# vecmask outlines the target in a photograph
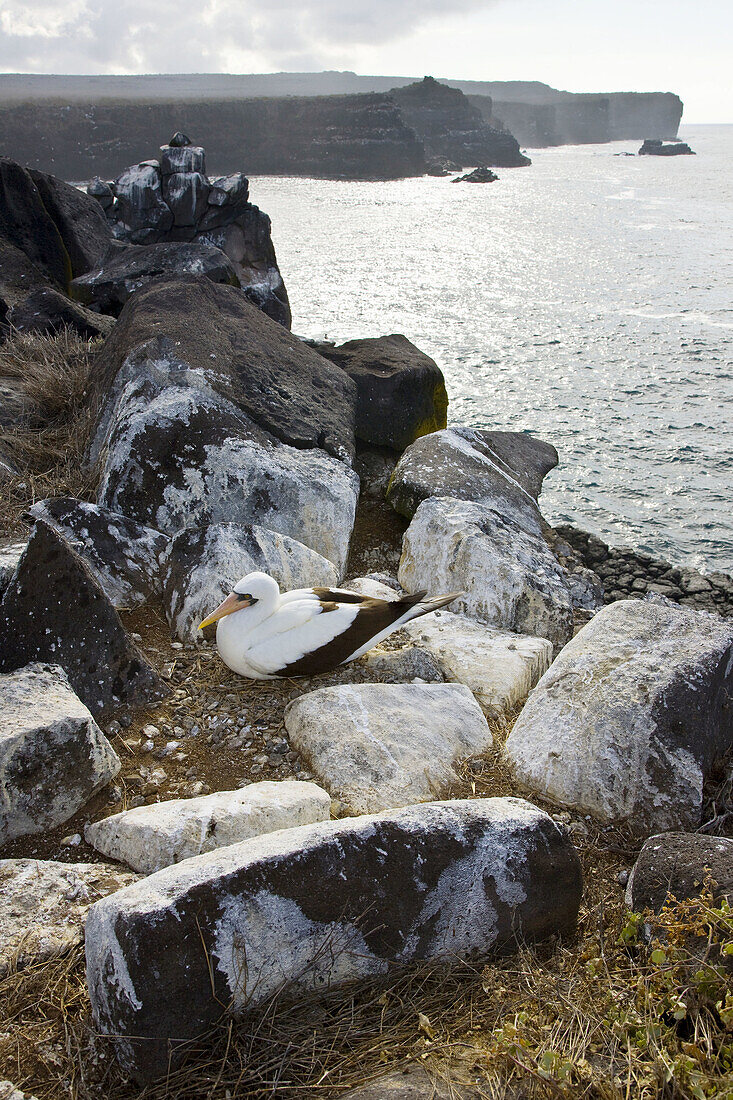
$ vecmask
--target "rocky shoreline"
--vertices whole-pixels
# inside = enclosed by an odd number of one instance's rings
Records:
[[[732,891],[733,579],[674,567],[567,526],[551,528],[539,508],[543,480],[561,459],[553,446],[529,434],[448,426],[446,385],[438,365],[400,334],[312,347],[291,334],[272,304],[249,296],[235,259],[212,243],[212,268],[191,272],[170,234],[177,227],[196,236],[210,214],[249,245],[254,237],[244,176],[228,188],[205,176],[203,152],[176,138],[130,187],[120,183],[89,196],[3,160],[0,172],[14,196],[15,216],[0,223],[0,243],[25,277],[3,285],[7,345],[12,349],[14,313],[37,283],[71,305],[81,279],[98,284],[118,250],[134,250],[136,274],[112,305],[105,297],[108,331],[96,346],[83,390],[90,499],[56,495],[28,502],[29,537],[6,550],[0,564],[0,845],[0,969],[15,981],[86,945],[86,980],[76,1002],[89,1014],[102,1055],[84,1067],[96,1082],[88,1096],[108,1095],[97,1071],[106,1058],[124,1088],[145,1087],[176,1072],[222,1025],[247,1040],[249,1023],[281,994],[300,1003],[422,965],[487,963],[537,944],[548,958],[587,963],[587,898],[623,909],[622,881],[635,910],[660,907],[671,887],[699,897],[707,868],[721,896]],[[456,593],[450,607],[423,616],[355,661],[313,679],[245,680],[228,671],[199,625],[241,576],[255,569],[270,573],[284,590],[319,584],[390,601],[399,592]],[[13,434],[36,430],[42,417],[17,379],[8,389],[6,484],[27,485],[33,474],[12,450]],[[2,1064],[19,1064],[11,1020],[0,1037]],[[493,1086],[477,1060],[466,1097]],[[688,867],[659,894],[658,867]],[[151,243],[113,243],[114,234],[147,233]],[[33,218],[44,211],[45,237],[32,236]],[[165,271],[156,268],[160,248],[171,249]],[[705,980],[719,999],[721,972]],[[55,1034],[54,1058],[67,1058]]]

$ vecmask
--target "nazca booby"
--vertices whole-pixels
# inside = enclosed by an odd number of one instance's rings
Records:
[[[318,587],[295,590],[281,594],[277,582],[263,572],[252,572],[237,582],[229,596],[200,625],[199,630],[217,621],[216,641],[219,653],[225,664],[240,675],[255,679],[272,679],[294,676],[314,676],[331,670],[360,656],[409,620],[438,609],[464,593],[457,592],[429,598],[422,592],[389,601],[369,597],[347,590]]]

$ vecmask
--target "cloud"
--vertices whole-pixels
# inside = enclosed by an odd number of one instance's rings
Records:
[[[241,72],[301,68],[349,67],[349,50],[394,41],[443,15],[457,16],[488,8],[493,0],[312,0],[268,0],[260,5],[235,0],[64,0],[0,0],[0,70],[67,73],[202,72],[232,71],[233,64]]]

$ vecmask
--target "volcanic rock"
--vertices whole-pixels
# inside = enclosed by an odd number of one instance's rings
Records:
[[[16,330],[22,332],[36,332],[46,335],[53,335],[67,328],[87,340],[108,336],[115,322],[112,318],[92,311],[75,302],[51,287],[36,289],[13,308],[8,315],[8,323]]]
[[[91,571],[67,542],[42,520],[38,519],[16,572],[0,602],[0,672],[10,672],[34,661],[48,661],[61,665],[73,689],[96,718],[120,704],[136,706],[162,698],[167,690],[140,652],[130,642],[116,612]]]
[[[72,817],[94,794],[120,771],[120,761],[89,711],[73,692],[60,666],[34,663],[16,672],[0,676],[0,706],[3,716],[0,747],[0,845],[14,838],[51,829]]]
[[[679,901],[701,895],[708,877],[714,884],[714,896],[718,901],[725,897],[733,903],[733,839],[695,834],[670,832],[652,836],[646,840],[629,877],[626,893],[626,904],[636,912],[648,908],[658,913],[671,897]]]
[[[46,208],[36,185],[28,169],[5,157],[0,157],[0,237],[21,251],[46,279],[66,290],[72,277],[71,262],[59,230]]]
[[[240,578],[253,571],[262,571],[272,576],[284,591],[317,585],[332,587],[339,583],[335,565],[300,542],[258,525],[246,526],[233,523],[218,523],[199,528],[187,528],[173,537],[163,559],[163,602],[172,632],[183,641],[196,641],[199,623],[218,606]]]
[[[493,741],[487,722],[469,689],[459,684],[356,684],[323,688],[307,694],[290,703],[285,711],[285,723],[291,745],[303,756],[331,794],[354,814],[374,813],[384,809],[430,800],[458,778],[453,766],[455,761],[491,748]]]
[[[130,809],[87,825],[84,832],[85,840],[103,854],[130,866],[135,870],[148,874],[189,858],[266,833],[329,820],[331,804],[330,796],[314,783],[294,781],[254,783],[236,791],[225,791],[190,799],[176,799]]]
[[[454,183],[466,182],[471,183],[489,183],[498,181],[499,177],[490,169],[485,166],[480,166],[471,172],[462,176],[455,178],[450,182]]]
[[[660,139],[645,139],[641,147],[638,152],[638,155],[672,156],[677,155],[694,155],[694,152],[687,143],[677,141],[675,142],[666,142]]]
[[[733,748],[733,718],[729,702],[733,684],[733,624],[715,616],[682,608],[656,595],[643,600],[619,601],[601,610],[564,649],[532,693],[507,741],[506,751],[521,784],[562,805],[591,814],[603,822],[625,822],[638,835],[697,827],[700,817],[703,781],[717,761]]]
[[[56,225],[71,265],[72,276],[79,276],[95,267],[101,260],[108,248],[112,239],[112,232],[103,213],[95,200],[75,187],[47,173],[29,169],[29,174],[36,186],[44,207]]]
[[[179,1042],[205,1032],[225,1011],[237,1015],[269,1000],[284,986],[290,996],[389,971],[391,964],[442,957],[485,955],[489,950],[574,931],[582,888],[580,866],[570,840],[547,814],[519,799],[482,799],[424,805],[378,815],[277,831],[167,868],[95,904],[86,924],[87,977],[95,1025],[104,1034],[115,1035],[115,1054],[137,1080],[154,1080],[176,1063]]]

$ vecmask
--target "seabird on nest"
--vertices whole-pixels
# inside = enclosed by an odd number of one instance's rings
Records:
[[[224,663],[238,674],[255,679],[272,679],[295,676],[314,676],[331,670],[360,656],[406,622],[444,606],[463,593],[457,592],[426,599],[425,591],[389,601],[369,597],[345,590],[318,587],[294,590],[281,595],[277,582],[265,573],[253,572],[238,581],[232,592],[215,611],[202,621],[199,630],[217,621],[217,647]]]

